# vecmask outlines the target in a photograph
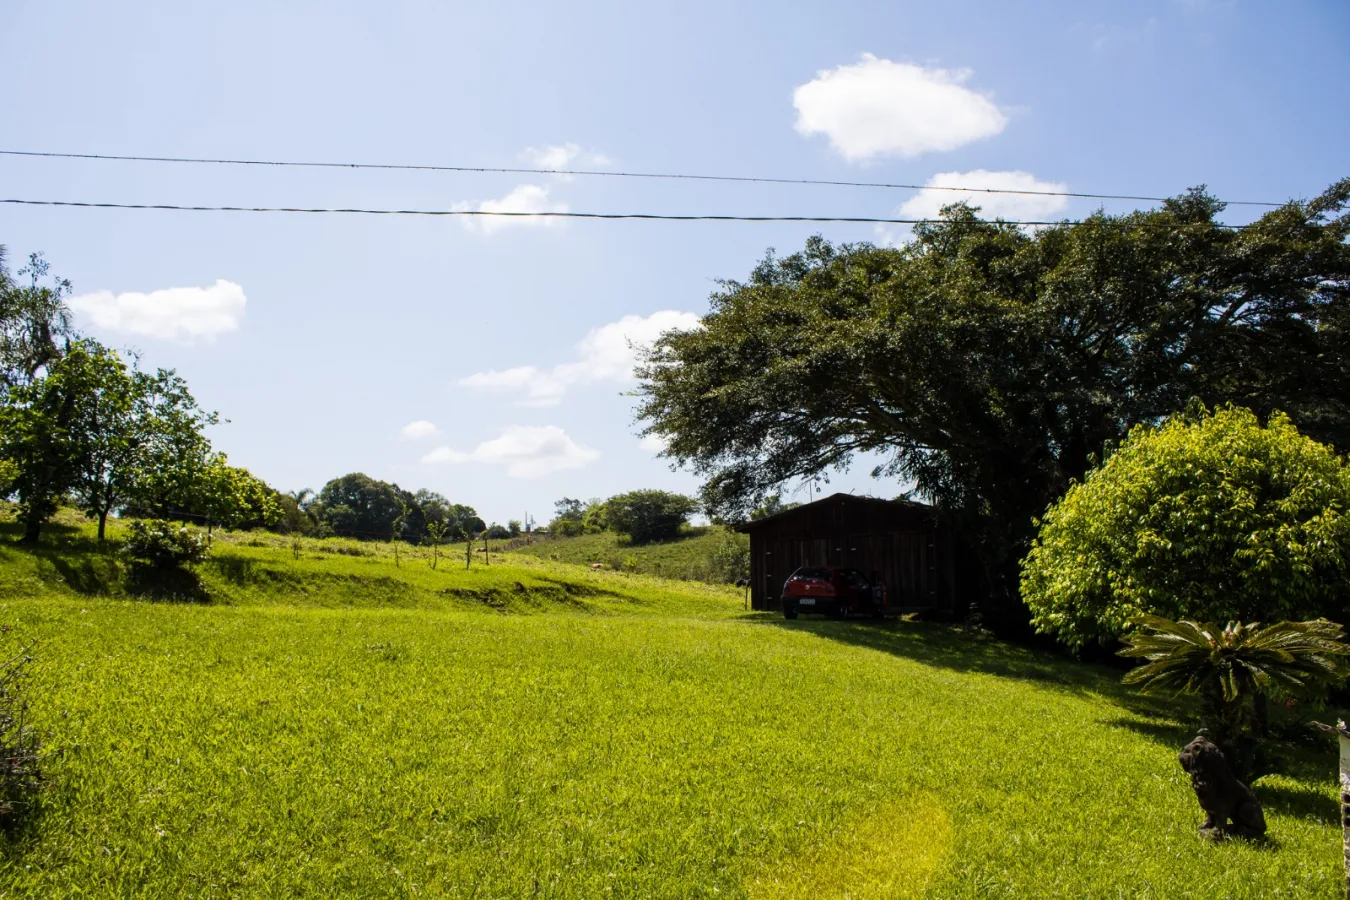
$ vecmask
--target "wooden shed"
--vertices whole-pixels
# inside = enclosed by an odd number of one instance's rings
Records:
[[[963,615],[970,598],[961,569],[965,554],[955,535],[939,525],[933,508],[921,503],[899,500],[889,501],[841,493],[736,527],[750,536],[751,573],[750,582],[752,608],[762,610],[779,610],[782,586],[794,569],[804,566],[836,566],[854,568],[871,577],[878,576],[886,583],[892,607],[904,611],[932,611],[949,616]]]

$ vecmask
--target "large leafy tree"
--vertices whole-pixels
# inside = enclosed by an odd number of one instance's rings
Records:
[[[1265,427],[1251,411],[1230,406],[1211,415],[1197,405],[1158,428],[1139,425],[1108,459],[1050,508],[1023,566],[1022,592],[1037,628],[1073,646],[1121,635],[1141,614],[1219,622],[1326,618],[1345,623],[1350,615],[1350,467],[1327,447],[1301,435],[1285,415],[1274,413]]]
[[[1029,233],[1011,224],[981,220],[970,206],[950,206],[939,224],[920,226],[905,247],[834,246],[814,237],[802,252],[781,258],[769,255],[744,282],[724,283],[700,329],[663,335],[641,366],[639,419],[670,443],[666,456],[706,477],[705,502],[718,518],[741,519],[782,484],[846,466],[859,451],[880,453],[889,461],[876,473],[910,482],[971,537],[985,565],[994,622],[1025,623],[1026,611],[1016,599],[1016,564],[1033,536],[1033,520],[1135,423],[1157,421],[1196,396],[1210,403],[1237,401],[1262,413],[1284,408],[1307,433],[1341,447],[1350,446],[1350,254],[1349,179],[1312,201],[1287,204],[1239,232],[1219,225],[1222,204],[1198,189],[1146,212],[1086,219]]]
[[[342,535],[389,540],[394,536],[394,522],[403,515],[404,493],[397,486],[360,473],[352,473],[329,481],[318,494],[317,502],[323,519],[334,532]]]
[[[43,377],[10,386],[0,410],[0,459],[7,460],[11,474],[10,492],[17,492],[25,542],[34,543],[40,539],[41,529],[67,493],[77,487],[90,458],[97,450],[103,421],[99,407],[100,392],[121,370],[122,363],[115,355],[91,341],[79,341],[67,348],[63,356],[46,363]]]
[[[83,427],[88,430],[81,445],[84,453],[72,460],[75,476],[71,487],[76,501],[86,512],[97,519],[97,537],[101,543],[106,537],[106,522],[110,513],[122,507],[134,497],[140,473],[141,450],[148,440],[144,400],[148,377],[124,365],[114,352],[101,349],[95,351],[100,364],[98,377],[89,383],[85,395],[78,399],[84,410]]]
[[[172,518],[195,511],[212,457],[212,448],[204,429],[219,422],[219,414],[200,408],[186,382],[172,370],[160,369],[153,375],[138,375],[136,392],[136,447],[134,488],[126,504],[132,511],[162,518]]]
[[[416,515],[411,514],[405,525],[408,541],[429,538],[431,525],[436,525],[441,531],[441,540],[452,540],[481,533],[486,526],[473,508],[466,505],[452,503],[440,493],[421,488],[412,496],[410,507],[416,507]]]
[[[25,524],[25,540],[37,541],[43,523],[67,495],[98,521],[98,540],[105,538],[107,518],[112,512],[127,508],[164,515],[182,512],[194,504],[209,455],[209,444],[201,429],[216,417],[200,411],[182,379],[166,369],[149,375],[127,364],[118,353],[85,338],[65,347],[61,355],[44,363],[35,376],[10,386],[0,411],[0,456],[12,471],[7,492],[18,491]]]
[[[697,508],[697,503],[690,497],[666,491],[649,489],[633,491],[611,497],[603,505],[608,528],[629,537],[632,542],[638,544],[673,538],[678,535],[680,528]]]

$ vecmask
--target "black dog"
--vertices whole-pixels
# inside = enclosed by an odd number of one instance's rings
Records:
[[[1262,809],[1253,792],[1233,775],[1227,760],[1219,748],[1202,736],[1198,736],[1180,752],[1178,759],[1182,767],[1191,777],[1193,789],[1200,805],[1208,816],[1198,829],[1203,836],[1216,839],[1231,835],[1257,840],[1265,836],[1266,826]]]

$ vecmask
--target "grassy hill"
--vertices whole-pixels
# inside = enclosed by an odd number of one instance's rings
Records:
[[[571,537],[545,537],[526,544],[518,540],[510,544],[514,552],[549,560],[578,564],[601,563],[611,569],[685,580],[719,582],[734,567],[719,563],[719,557],[728,552],[728,544],[748,549],[748,537],[731,532],[719,526],[690,527],[676,540],[635,546],[612,531]]]
[[[511,897],[1333,897],[1343,890],[1332,746],[1284,749],[1280,773],[1256,782],[1274,838],[1268,846],[1206,844],[1194,835],[1200,812],[1174,756],[1191,733],[1167,704],[1144,703],[1118,684],[1118,675],[932,625],[797,621],[741,612],[738,591],[519,557],[486,566],[392,558],[386,548],[337,541],[291,544],[274,536],[228,535],[202,572],[200,602],[154,602],[137,593],[114,558],[93,548],[89,526],[70,524],[36,553],[0,542],[0,616],[7,650],[34,640],[33,713],[53,749],[42,815],[28,832],[2,839],[0,895],[29,897],[442,896]]]

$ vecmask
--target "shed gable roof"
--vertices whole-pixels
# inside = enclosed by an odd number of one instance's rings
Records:
[[[849,504],[869,505],[889,511],[901,511],[931,517],[935,516],[935,509],[927,504],[902,499],[892,500],[858,496],[844,493],[836,493],[830,496],[777,513],[771,516],[737,525],[734,530],[743,533],[751,533],[765,526],[778,524],[795,517],[815,515],[819,511],[830,506]]]

